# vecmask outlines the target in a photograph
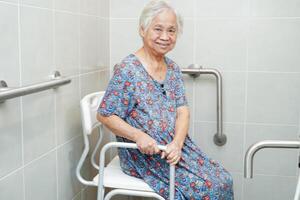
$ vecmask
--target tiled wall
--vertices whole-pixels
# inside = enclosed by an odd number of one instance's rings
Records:
[[[237,0],[221,1],[213,0],[209,1],[199,0],[171,0],[184,17],[184,34],[179,39],[175,50],[168,55],[182,67],[186,67],[190,64],[195,63],[208,67],[217,68],[221,71],[223,77],[224,132],[227,136],[228,141],[226,145],[222,147],[215,146],[212,140],[216,130],[216,100],[215,81],[214,76],[202,75],[196,79],[185,76],[188,97],[192,114],[190,134],[196,143],[209,155],[218,160],[233,174],[236,200],[271,200],[292,199],[295,191],[296,184],[298,151],[285,149],[277,150],[263,150],[256,155],[254,162],[254,179],[248,180],[243,178],[243,159],[246,149],[254,142],[267,139],[298,140],[300,115],[300,60],[298,55],[300,51],[300,5],[298,0],[285,1],[281,0]],[[111,66],[129,54],[137,50],[141,45],[141,40],[138,34],[138,16],[147,0],[110,0],[111,50]]]
[[[71,77],[72,82],[57,89],[42,92],[6,101],[0,105],[0,199],[15,200],[48,200],[95,199],[94,191],[87,189],[76,180],[75,169],[82,151],[83,143],[80,116],[79,101],[85,95],[95,91],[104,90],[107,84],[109,76],[109,32],[108,3],[101,0],[0,0],[0,80],[5,80],[10,87],[17,87],[47,80],[49,75],[55,70],[59,70],[63,76]],[[85,175],[89,173],[88,165],[84,171]]]

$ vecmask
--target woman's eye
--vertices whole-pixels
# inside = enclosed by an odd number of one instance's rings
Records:
[[[155,31],[161,32],[162,30],[163,29],[156,28]]]

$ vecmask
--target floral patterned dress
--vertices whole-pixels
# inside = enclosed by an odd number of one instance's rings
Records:
[[[99,113],[104,116],[117,115],[132,126],[142,130],[156,140],[158,144],[165,145],[171,142],[175,134],[176,108],[187,105],[182,76],[180,69],[173,61],[166,57],[167,71],[164,82],[158,82],[151,77],[138,59],[134,54],[130,54],[119,64],[115,66],[114,73],[98,110]],[[175,187],[176,185],[175,200],[233,200],[233,183],[231,175],[218,163],[205,155],[194,143],[187,135],[182,150],[182,157],[176,167]],[[168,200],[169,174],[169,165],[165,159],[161,159],[159,155],[150,156],[142,153],[136,149],[131,149],[119,148],[118,152],[122,169],[126,174],[143,179],[157,193]],[[132,142],[124,138],[117,136],[117,141],[126,142]]]

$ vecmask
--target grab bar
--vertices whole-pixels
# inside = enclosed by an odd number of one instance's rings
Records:
[[[67,84],[71,82],[71,78],[63,78],[58,71],[55,71],[53,75],[49,75],[51,80],[39,83],[26,86],[18,88],[11,88],[7,87],[7,85],[5,81],[1,80],[0,83],[0,103],[2,103],[6,100],[26,95],[30,94],[35,93],[53,88],[55,88],[62,85]]]
[[[300,141],[290,141],[272,140],[263,140],[265,141],[261,141],[254,144],[249,147],[245,155],[244,162],[244,177],[247,178],[253,178],[253,159],[256,152],[264,148],[292,148],[299,149],[300,147]]]
[[[192,64],[185,68],[181,69],[182,74],[187,74],[194,78],[198,77],[201,74],[212,74],[216,77],[217,85],[217,132],[214,136],[214,143],[219,146],[224,146],[222,145],[226,144],[227,138],[225,134],[223,132],[222,110],[222,78],[221,74],[218,70],[214,69],[206,68],[201,68],[203,67],[196,64]]]

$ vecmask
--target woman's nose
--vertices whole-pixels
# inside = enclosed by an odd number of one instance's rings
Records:
[[[160,39],[164,40],[168,40],[169,39],[169,35],[168,35],[167,31],[162,31],[161,36],[160,34]]]

